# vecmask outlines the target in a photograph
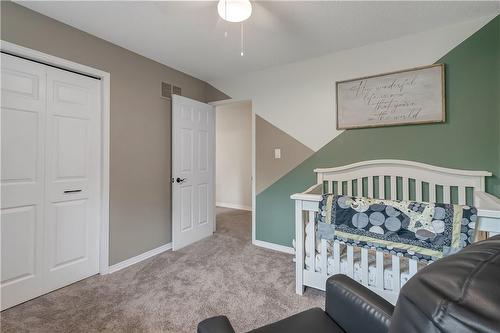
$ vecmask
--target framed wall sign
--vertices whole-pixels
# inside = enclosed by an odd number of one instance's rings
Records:
[[[343,81],[336,83],[337,129],[347,129],[425,123],[436,123],[445,121],[444,64],[436,64],[428,66],[371,76]]]

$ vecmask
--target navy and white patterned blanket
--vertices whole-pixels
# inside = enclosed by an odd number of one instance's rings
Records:
[[[331,240],[335,239],[352,245],[370,248],[375,248],[382,251],[428,262],[456,252],[472,242],[474,238],[477,209],[473,207],[449,204],[377,199],[328,194],[324,194],[320,206],[320,214],[318,214],[318,233],[320,238]]]

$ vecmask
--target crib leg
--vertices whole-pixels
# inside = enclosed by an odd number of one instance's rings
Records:
[[[295,223],[296,231],[295,229],[296,241],[296,254],[295,252],[296,260],[296,294],[303,295],[304,290],[303,281],[304,259],[304,224],[302,210],[302,200],[296,200],[295,205]]]

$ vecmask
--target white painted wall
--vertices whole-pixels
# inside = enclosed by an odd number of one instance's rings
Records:
[[[251,210],[252,200],[252,185],[251,181],[252,173],[252,104],[249,102],[239,102],[235,103],[220,105],[216,106],[216,201],[218,206]]]
[[[448,52],[491,20],[495,16],[489,16],[483,18],[396,39],[347,50],[308,60],[270,68],[266,70],[254,72],[234,79],[211,82],[213,86],[229,95],[236,100],[252,100],[252,111],[315,151],[319,149],[342,132],[336,130],[335,107],[335,82],[338,81],[430,64],[434,63]]]

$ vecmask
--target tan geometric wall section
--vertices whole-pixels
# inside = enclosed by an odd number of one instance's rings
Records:
[[[273,125],[262,118],[256,115],[255,127],[256,141],[255,151],[256,159],[256,193],[257,195],[313,154],[313,150],[309,148],[278,128]],[[280,149],[281,153],[281,158],[275,158],[275,149]]]

